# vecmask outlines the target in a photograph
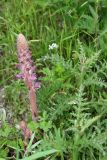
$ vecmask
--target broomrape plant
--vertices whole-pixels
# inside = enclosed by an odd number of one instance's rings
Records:
[[[36,101],[35,89],[38,89],[40,87],[40,83],[38,82],[37,81],[37,77],[35,73],[34,74],[35,68],[35,66],[33,66],[33,62],[31,58],[31,52],[30,52],[28,44],[23,34],[19,34],[17,40],[17,46],[18,58],[19,62],[18,67],[20,69],[21,73],[17,75],[17,78],[20,78],[24,80],[26,86],[27,86],[29,93],[29,97],[31,108],[32,114],[32,118],[33,120],[37,120],[38,115],[38,111]]]

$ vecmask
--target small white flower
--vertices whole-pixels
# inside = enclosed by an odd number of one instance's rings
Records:
[[[53,44],[49,45],[49,50],[53,50],[55,47],[57,50],[58,46],[56,43],[51,43]]]
[[[15,126],[17,130],[20,130],[20,125],[16,124]]]

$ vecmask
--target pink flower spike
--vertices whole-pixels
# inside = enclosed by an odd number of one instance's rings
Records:
[[[40,88],[40,83],[36,82],[37,78],[36,74],[34,73],[35,69],[35,66],[33,66],[33,63],[30,50],[29,51],[29,47],[26,39],[23,34],[19,34],[17,40],[17,46],[18,58],[20,67],[18,68],[21,70],[21,74],[19,74],[18,73],[17,78],[23,78],[24,81],[26,86],[27,86],[29,93],[29,98],[32,114],[32,119],[35,120],[38,118],[38,108],[37,110],[36,100],[35,89]]]

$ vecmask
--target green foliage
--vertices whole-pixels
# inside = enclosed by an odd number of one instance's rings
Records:
[[[29,106],[28,105],[28,99],[27,90],[24,85],[21,81],[21,80],[16,81],[15,79],[11,84],[5,87],[6,88],[5,91],[6,89],[6,94],[8,98],[6,102],[10,107],[9,107],[11,111],[10,110],[10,115],[11,113],[13,117],[14,115],[14,119],[17,115],[17,119],[18,117],[20,120],[20,115],[24,114],[27,110],[28,111]],[[23,108],[21,107],[22,105],[23,107]],[[11,95],[10,93],[11,91]],[[15,103],[15,107],[14,105]]]
[[[47,156],[56,152],[57,152],[57,151],[53,149],[53,150],[42,151],[37,153],[35,153],[28,157],[26,157],[20,160],[27,160],[31,159],[32,160],[39,159],[39,158]]]
[[[5,92],[6,94],[4,107],[0,97],[0,159],[11,159],[14,157],[18,160],[36,159],[67,160],[107,160],[107,78],[107,53],[106,55],[107,49],[107,1],[105,0],[65,0],[53,0],[55,1],[47,0],[9,0],[11,1],[1,0],[0,3],[0,38],[1,42],[0,47],[0,87],[5,88]],[[37,102],[39,110],[39,118],[38,122],[32,122],[29,107],[27,90],[22,81],[16,79],[15,76],[17,72],[16,66],[17,62],[16,43],[16,37],[21,32],[28,38],[33,57],[35,63],[37,67],[36,71],[41,82],[41,88],[36,91],[37,97]],[[32,132],[31,138],[25,144],[24,137],[21,132],[15,128],[16,124],[22,119],[26,120],[29,128]],[[58,44],[58,48],[49,49],[49,45],[54,43]],[[11,118],[7,117],[11,114]]]

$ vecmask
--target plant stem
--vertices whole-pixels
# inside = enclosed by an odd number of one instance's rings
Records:
[[[78,133],[76,133],[74,140],[74,148],[73,149],[72,160],[78,160],[78,153],[79,153],[78,149],[78,145],[79,137],[80,137]]]
[[[31,107],[32,117],[33,120],[37,120],[38,118],[38,111],[36,101],[36,97],[35,90],[34,89],[30,89],[29,92],[29,98]]]

